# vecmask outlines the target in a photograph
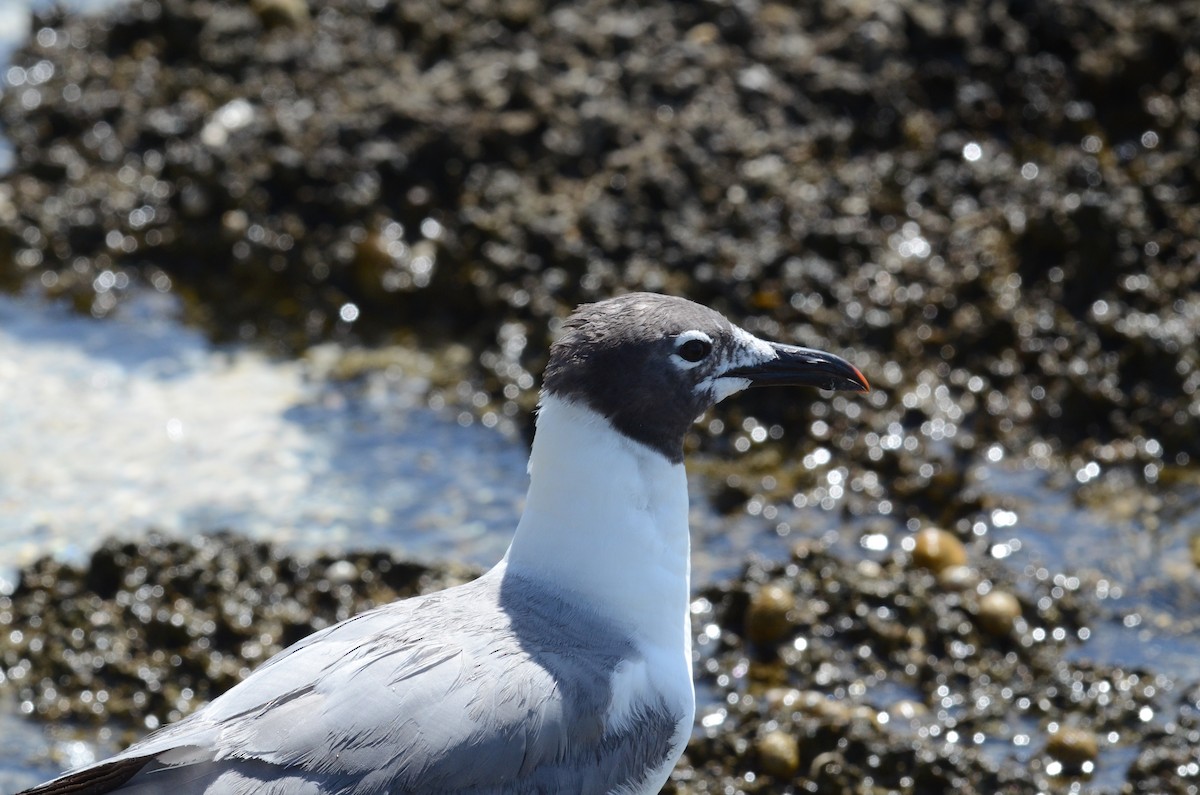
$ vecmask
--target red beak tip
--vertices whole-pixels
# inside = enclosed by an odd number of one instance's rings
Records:
[[[863,374],[860,369],[852,365],[855,373],[863,388],[863,393],[871,393],[871,387],[865,376]]]

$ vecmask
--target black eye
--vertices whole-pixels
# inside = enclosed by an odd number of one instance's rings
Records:
[[[677,348],[678,355],[685,360],[691,362],[698,362],[707,356],[711,351],[712,347],[711,343],[700,339],[689,339]]]

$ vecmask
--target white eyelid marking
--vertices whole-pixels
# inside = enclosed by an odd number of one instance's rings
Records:
[[[707,343],[710,347],[714,344],[712,338],[705,332],[698,330],[689,330],[681,333],[675,337],[675,345],[676,351],[684,344],[693,340],[699,340]],[[701,364],[704,360],[703,358],[694,362],[686,360],[676,352],[672,352],[671,362],[681,369],[691,369]]]
[[[678,334],[675,338],[675,344],[677,348],[690,341],[695,340],[700,340],[712,345],[714,340],[706,333],[700,330],[693,329]]]

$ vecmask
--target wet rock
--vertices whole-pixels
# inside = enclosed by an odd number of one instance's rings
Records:
[[[1046,754],[1067,766],[1077,767],[1085,763],[1094,762],[1099,754],[1098,740],[1094,733],[1084,728],[1068,726],[1060,726],[1048,736],[1046,743]]]
[[[1185,3],[1149,3],[1146,13],[1110,0],[1085,10],[1074,0],[983,10],[938,2],[882,9],[767,3],[754,10],[655,2],[618,10],[607,0],[561,9],[534,2],[417,4],[329,0],[311,17],[303,0],[134,0],[98,17],[43,15],[6,76],[0,115],[17,157],[0,208],[0,278],[13,288],[32,282],[99,317],[111,312],[129,289],[146,284],[187,297],[194,317],[221,339],[256,338],[290,351],[333,337],[389,342],[402,333],[461,340],[479,352],[470,372],[495,399],[540,367],[546,326],[572,304],[626,289],[669,290],[714,304],[754,328],[837,350],[854,350],[870,378],[887,371],[880,397],[817,415],[819,401],[774,394],[749,397],[745,410],[846,442],[838,457],[877,475],[894,496],[948,527],[971,509],[960,500],[967,460],[993,442],[1018,451],[1042,438],[1089,456],[1120,448],[1115,461],[1147,476],[1200,457],[1195,410],[1200,378],[1195,342],[1197,175],[1189,168],[1200,112],[1188,93],[1200,70],[1189,54],[1196,13]],[[496,330],[508,323],[525,323],[533,336],[521,349],[505,347]],[[232,211],[247,221],[235,230],[220,223]],[[1155,440],[1126,450],[1113,439]],[[339,310],[352,302],[360,314],[345,322]]]
[[[897,702],[890,706],[887,711],[890,719],[902,721],[911,722],[928,715],[929,711],[925,705],[912,700],[905,699]]]
[[[781,640],[793,631],[793,624],[790,616],[796,607],[796,599],[792,592],[783,586],[772,584],[761,588],[751,598],[745,620],[747,638],[756,643],[769,643]]]
[[[45,557],[23,570],[13,594],[0,597],[0,684],[14,693],[27,713],[50,720],[91,722],[120,728],[153,727],[175,720],[242,679],[253,665],[320,628],[381,603],[468,580],[474,572],[456,567],[432,568],[400,561],[379,553],[298,559],[235,535],[223,533],[181,541],[153,534],[141,542],[107,540],[96,550],[87,569],[77,570]]]
[[[952,567],[960,567],[966,565],[967,559],[965,547],[955,535],[941,528],[927,527],[918,532],[914,537],[914,545],[911,553],[913,565],[930,570],[936,574]]]
[[[1024,764],[994,764],[968,743],[945,743],[946,732],[1003,742],[1002,723],[1016,714],[1028,720],[1060,720],[1065,713],[1090,729],[1076,741],[1067,727],[1046,738],[1046,755],[1072,774],[1087,762],[1104,763],[1098,734],[1117,730],[1125,747],[1138,746],[1137,768],[1158,783],[1186,781],[1190,738],[1200,739],[1200,695],[1181,692],[1175,720],[1145,722],[1145,710],[1163,711],[1167,680],[1118,668],[1069,662],[1064,654],[1088,613],[1075,590],[1035,584],[1026,619],[1036,626],[1069,629],[1061,641],[1049,636],[1009,642],[978,630],[978,606],[969,592],[943,590],[901,553],[870,562],[842,558],[819,540],[796,544],[796,560],[752,564],[740,580],[708,590],[697,603],[696,674],[722,709],[721,726],[694,737],[667,793],[739,783],[745,792],[776,792],[782,780],[816,791],[841,791],[869,777],[886,790],[944,791],[955,781],[969,781],[978,792],[1035,793],[1039,783]],[[425,568],[377,552],[299,559],[228,534],[186,541],[106,542],[85,572],[45,559],[25,569],[13,595],[0,597],[0,656],[6,688],[35,716],[145,728],[176,719],[235,682],[281,647],[370,605],[461,581],[473,572]],[[753,600],[788,626],[788,632],[753,641],[723,627],[744,621]],[[983,573],[996,593],[1014,593],[1019,585],[1014,572],[985,563]],[[896,692],[915,694],[892,702],[881,718],[878,697]],[[746,783],[747,759],[758,760],[764,776]]]
[[[266,28],[286,27],[293,28],[305,27],[311,19],[307,0],[251,0],[251,9],[260,20]]]
[[[721,729],[695,737],[668,792],[694,792],[688,781],[718,791],[726,785],[749,792],[780,792],[775,778],[748,783],[741,777],[747,753],[754,752],[764,733],[779,730],[799,740],[800,767],[790,780],[797,791],[853,791],[868,777],[880,791],[951,791],[969,781],[973,791],[1029,794],[1045,790],[1036,771],[1013,755],[1000,763],[978,745],[1013,742],[1012,721],[1062,721],[1063,714],[1098,733],[1119,731],[1123,743],[1138,745],[1152,741],[1141,717],[1162,681],[1110,666],[1070,662],[1067,652],[1078,647],[1078,627],[1095,620],[1094,608],[1062,576],[1038,575],[1033,582],[989,559],[978,563],[979,577],[991,584],[989,593],[1033,595],[1020,601],[1024,623],[1044,631],[1023,630],[1001,637],[981,628],[975,588],[947,590],[901,551],[868,562],[839,556],[826,542],[810,539],[795,543],[791,560],[779,563],[754,562],[737,581],[705,591],[697,625],[697,677],[721,708]],[[773,642],[754,642],[733,632],[711,633],[711,626],[738,625],[754,595],[783,582],[795,600],[794,631]],[[1059,762],[1071,775],[1084,771]],[[1103,750],[1097,750],[1096,764],[1104,764]],[[763,652],[773,652],[765,669]]]
[[[1149,732],[1126,776],[1127,784],[1124,792],[1135,793],[1169,792],[1185,793],[1200,787],[1200,757],[1196,756],[1200,744],[1200,683],[1194,683],[1178,698],[1181,708],[1178,721],[1172,721]]]
[[[977,614],[979,625],[986,632],[993,635],[1003,637],[1011,634],[1016,621],[1021,615],[1021,606],[1019,600],[1009,592],[998,590],[992,590],[980,598]]]
[[[778,779],[787,780],[794,776],[799,769],[800,761],[799,743],[795,737],[784,731],[776,730],[765,733],[756,743],[755,748],[762,771]]]
[[[977,572],[969,566],[963,565],[950,565],[937,572],[938,583],[946,590],[963,591],[974,588],[978,584],[979,578]]]

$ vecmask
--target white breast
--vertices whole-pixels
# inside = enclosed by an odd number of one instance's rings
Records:
[[[664,702],[671,711],[679,716],[671,742],[671,751],[663,764],[650,770],[638,785],[621,791],[621,795],[651,795],[659,792],[686,746],[694,726],[695,702],[691,663],[690,637],[684,648],[643,647],[641,659],[626,661],[619,664],[610,681],[612,699],[605,720],[605,726],[623,728],[634,718],[638,705]]]

